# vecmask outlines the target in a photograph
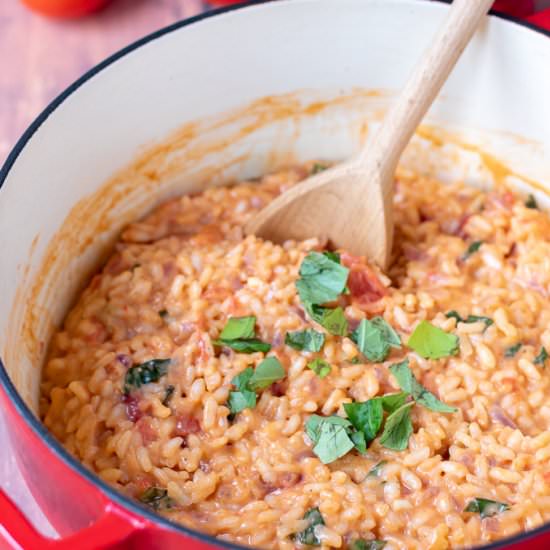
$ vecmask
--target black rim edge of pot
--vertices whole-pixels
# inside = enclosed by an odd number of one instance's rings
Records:
[[[173,522],[151,511],[114,489],[89,470],[80,462],[69,454],[28,407],[13,384],[0,357],[0,382],[15,408],[35,433],[46,442],[51,452],[67,466],[96,486],[107,496],[123,508],[154,523],[159,524],[168,529],[177,531],[208,544],[233,550],[251,550],[247,547],[223,541],[213,536],[202,533]],[[47,119],[63,102],[89,80],[106,68],[135,50],[165,35],[190,25],[218,15],[252,6],[274,2],[278,0],[250,0],[238,4],[213,10],[176,22],[151,33],[124,47],[90,69],[52,100],[47,106],[33,121],[18,140],[0,170],[0,189],[3,185],[11,169],[28,142]],[[523,532],[488,545],[476,547],[477,550],[498,550],[521,541],[526,541],[550,530],[550,522],[531,531]],[[550,31],[538,27],[528,22],[491,10],[490,14],[499,18],[513,23],[544,35],[550,38]],[[438,0],[443,3],[451,3],[453,0]]]

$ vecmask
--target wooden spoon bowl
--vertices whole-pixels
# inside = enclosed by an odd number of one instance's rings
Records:
[[[401,154],[440,90],[463,51],[490,8],[494,0],[455,0],[443,25],[435,37],[431,46],[416,67],[399,97],[389,111],[379,129],[368,141],[358,155],[349,161],[319,173],[290,189],[273,201],[245,226],[245,232],[277,242],[293,239],[300,240],[313,237],[326,237],[334,247],[346,249],[355,255],[365,255],[383,268],[388,266],[393,240],[393,189],[395,170]]]

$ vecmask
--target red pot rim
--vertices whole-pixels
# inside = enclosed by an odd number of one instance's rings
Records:
[[[227,542],[173,522],[153,512],[117,491],[90,471],[67,451],[53,436],[28,407],[11,380],[0,357],[0,384],[16,411],[26,422],[35,435],[45,442],[51,452],[69,468],[79,474],[120,507],[150,522],[199,540],[210,545],[235,550],[251,550],[247,547]],[[11,169],[29,141],[38,129],[57,108],[86,82],[121,58],[143,46],[167,34],[201,21],[227,12],[241,9],[260,4],[275,2],[277,0],[251,0],[213,10],[177,22],[162,28],[141,38],[116,52],[90,69],[52,100],[42,112],[35,118],[16,143],[0,170],[0,190]],[[484,546],[476,547],[476,550],[497,550],[504,549],[515,543],[528,541],[543,533],[550,531],[550,521],[534,530],[520,533]],[[537,32],[550,38],[550,29],[541,28],[532,23],[491,9],[491,15]],[[451,3],[453,0],[437,0],[444,3]]]

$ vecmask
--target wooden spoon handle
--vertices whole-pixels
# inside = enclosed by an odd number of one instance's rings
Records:
[[[402,152],[408,143],[474,33],[495,0],[454,0],[446,20],[419,64],[415,68],[398,99],[388,112],[381,126],[359,155],[359,162],[370,167],[375,163],[381,173],[394,172]],[[391,177],[381,178],[390,188],[393,181]]]

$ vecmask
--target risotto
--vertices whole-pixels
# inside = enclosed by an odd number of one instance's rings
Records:
[[[447,185],[400,170],[395,187],[396,235],[391,268],[386,272],[319,239],[277,245],[242,233],[243,224],[278,194],[324,165],[310,165],[168,201],[123,232],[112,257],[90,283],[52,340],[42,383],[41,414],[46,425],[72,454],[114,487],[172,520],[224,540],[252,546],[287,550],[310,546],[358,550],[397,549],[439,550],[475,546],[550,522],[550,412],[547,350],[550,346],[550,217],[539,210],[535,200],[499,187],[487,192],[462,185]]]

